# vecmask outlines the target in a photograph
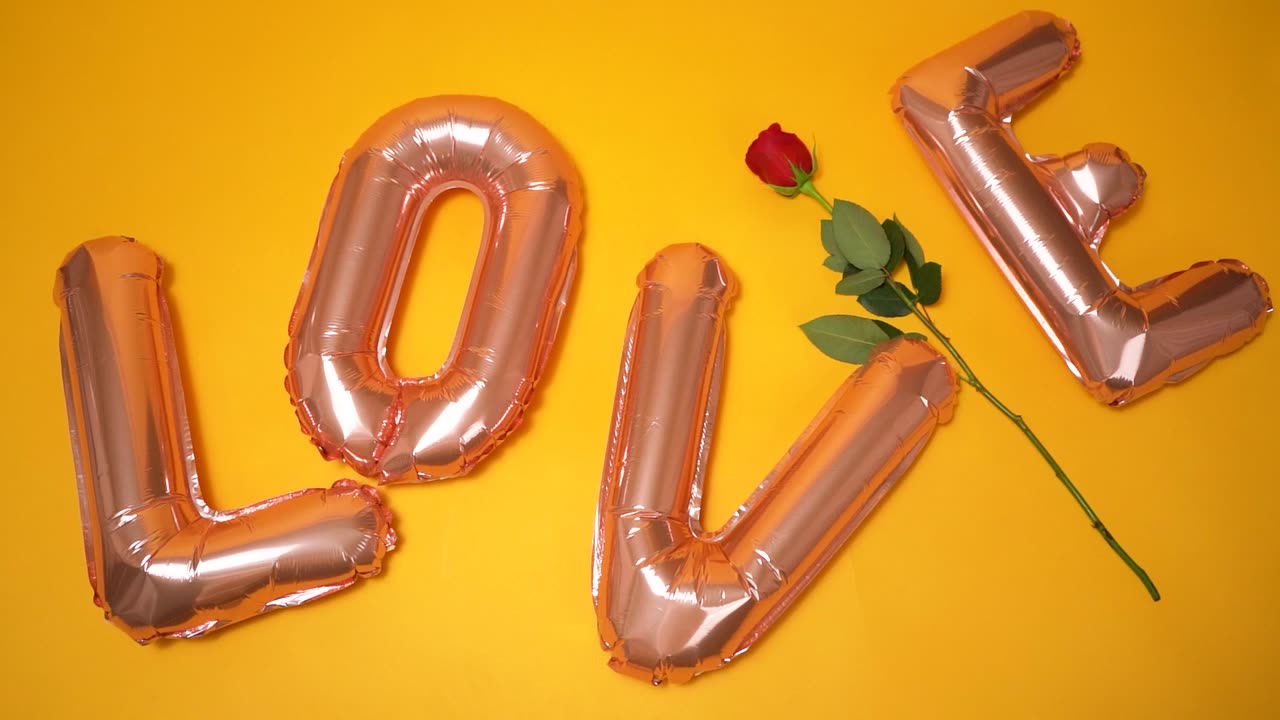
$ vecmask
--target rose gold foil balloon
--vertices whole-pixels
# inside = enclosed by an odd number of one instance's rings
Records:
[[[215,512],[202,501],[168,310],[160,288],[161,260],[151,250],[126,238],[91,240],[70,253],[58,273],[55,297],[62,310],[61,342],[65,388],[80,495],[86,556],[96,602],[116,625],[142,644],[158,637],[193,637],[277,608],[294,606],[336,591],[379,571],[385,553],[395,546],[389,514],[373,488],[342,480],[331,488],[299,491],[232,512]]]
[[[325,207],[316,243],[290,326],[286,385],[302,426],[327,458],[342,458],[360,473],[387,482],[441,479],[465,474],[517,427],[550,352],[574,273],[582,204],[580,181],[570,159],[546,130],[520,109],[491,98],[451,96],[417,100],[388,114],[372,126],[345,155]],[[436,196],[456,187],[478,194],[487,208],[482,246],[451,353],[442,368],[429,378],[396,378],[386,361],[387,335],[423,214]]]
[[[894,109],[991,254],[1073,371],[1097,399],[1118,406],[1190,375],[1216,357],[1234,351],[1259,333],[1271,305],[1265,281],[1236,259],[1198,263],[1187,270],[1131,287],[1120,283],[1096,251],[1111,219],[1126,211],[1139,197],[1146,173],[1113,144],[1093,144],[1063,157],[1026,155],[1011,128],[1011,117],[1055,83],[1080,55],[1075,29],[1066,21],[1043,12],[1027,12],[1005,20],[910,69],[892,90]]]
[[[720,667],[748,649],[786,610],[921,452],[937,425],[950,419],[956,391],[955,377],[943,358],[925,342],[901,338],[881,344],[870,361],[843,384],[773,471],[722,530],[704,532],[699,519],[704,475],[720,383],[725,344],[724,316],[737,282],[719,257],[703,246],[687,244],[667,247],[648,264],[638,279],[640,288],[627,333],[598,511],[594,553],[593,590],[600,634],[615,670],[649,680],[682,682]]]

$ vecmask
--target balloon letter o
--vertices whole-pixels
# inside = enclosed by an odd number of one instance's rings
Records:
[[[464,475],[515,429],[548,357],[572,282],[582,207],[580,183],[575,167],[548,131],[522,110],[494,98],[443,96],[417,100],[389,113],[373,125],[344,156],[324,210],[316,243],[290,324],[286,385],[303,429],[328,459],[342,458],[358,472],[383,482],[423,481]],[[480,197],[486,208],[485,234],[452,350],[442,368],[430,377],[396,378],[386,360],[387,335],[423,214],[436,195],[454,188],[465,188]]]

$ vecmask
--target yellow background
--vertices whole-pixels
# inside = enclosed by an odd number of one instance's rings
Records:
[[[4,464],[1,701],[9,717],[469,717],[1256,718],[1280,713],[1280,486],[1274,466],[1279,328],[1191,379],[1121,411],[1097,405],[1074,381],[930,174],[888,108],[887,88],[908,65],[1021,8],[1014,2],[655,3],[614,8],[521,2],[273,3],[235,1],[212,4],[6,3],[0,11],[0,215]],[[580,165],[589,201],[580,275],[553,363],[524,429],[466,480],[387,490],[403,540],[383,575],[306,608],[281,612],[199,639],[137,647],[101,619],[86,582],[57,354],[53,271],[75,243],[104,234],[132,234],[166,257],[206,496],[225,509],[348,475],[301,436],[282,386],[285,328],[339,154],[380,114],[417,96],[457,92],[495,95],[524,107],[558,136]],[[787,618],[739,663],[684,686],[656,689],[608,670],[597,640],[589,588],[590,535],[621,343],[637,270],[663,244],[698,240],[722,252],[745,288],[730,318],[730,354],[709,485],[708,526],[724,521],[779,457],[850,369],[818,355],[795,327],[815,315],[853,310],[820,264],[816,204],[773,197],[743,167],[743,150],[759,129],[775,120],[821,145],[823,190],[902,217],[945,268],[945,297],[935,314],[990,385],[1027,416],[1167,596],[1154,606],[1015,431],[971,391],[912,471]],[[1240,257],[1280,282],[1275,203],[1280,75],[1275,4],[1187,2],[1125,6],[1104,0],[1054,5],[1080,28],[1086,57],[1061,87],[1017,124],[1031,152],[1067,152],[1089,141],[1116,141],[1149,170],[1148,195],[1107,240],[1104,254],[1119,276],[1136,283],[1207,258]],[[393,362],[404,375],[432,372],[448,350],[477,245],[482,212],[476,199],[452,195],[434,213],[394,338]]]

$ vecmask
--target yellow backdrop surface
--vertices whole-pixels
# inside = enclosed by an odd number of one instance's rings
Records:
[[[470,717],[1255,718],[1280,713],[1280,485],[1274,463],[1280,328],[1182,384],[1119,411],[1096,404],[1072,378],[947,198],[889,110],[887,88],[907,66],[1022,7],[1000,2],[542,4],[533,2],[290,3],[5,3],[0,12],[0,198],[3,467],[0,702],[9,717],[219,717]],[[75,243],[106,234],[131,234],[165,256],[206,497],[224,509],[351,475],[342,465],[323,461],[300,432],[282,386],[286,326],[338,156],[378,115],[415,97],[447,93],[493,94],[524,107],[557,135],[581,167],[588,201],[580,274],[551,368],[522,431],[467,479],[387,490],[403,540],[381,576],[306,608],[279,612],[200,639],[136,646],[102,620],[86,583],[73,471],[58,368],[54,270]],[[945,270],[945,295],[935,314],[986,380],[1036,426],[1110,525],[1159,583],[1166,599],[1153,605],[1014,429],[969,391],[917,464],[784,621],[738,663],[685,686],[656,688],[609,671],[597,642],[589,581],[592,523],[621,344],[638,269],[662,245],[697,240],[719,250],[745,289],[730,316],[728,364],[708,491],[709,528],[728,518],[850,370],[813,350],[795,326],[813,316],[855,309],[821,266],[816,204],[773,197],[743,167],[745,145],[773,120],[820,143],[823,190],[907,221]],[[1079,26],[1086,56],[1061,87],[1022,118],[1018,132],[1032,152],[1066,152],[1090,141],[1116,141],[1149,170],[1148,195],[1108,238],[1104,255],[1121,277],[1137,283],[1209,258],[1238,257],[1280,282],[1275,211],[1280,62],[1273,35],[1280,14],[1271,3],[1120,3],[1064,0],[1051,9]],[[447,353],[478,243],[482,209],[470,195],[452,195],[434,210],[393,336],[393,364],[403,374],[431,373]]]

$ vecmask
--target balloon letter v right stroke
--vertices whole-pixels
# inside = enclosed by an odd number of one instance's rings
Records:
[[[1098,247],[1112,219],[1126,211],[1139,198],[1146,173],[1112,144],[1094,143],[1062,157],[1026,155],[1010,127],[1011,118],[1058,81],[1080,55],[1076,32],[1069,22],[1044,12],[1028,12],[1006,19],[915,66],[904,74],[892,90],[894,109],[943,184],[968,218],[989,252],[1074,373],[1097,399],[1112,405],[1121,405],[1186,377],[1258,335],[1271,305],[1266,282],[1237,259],[1208,262],[1131,287],[1121,284],[1099,256]],[[1197,222],[1207,210],[1193,207],[1184,211]]]
[[[951,418],[957,380],[945,360],[925,342],[900,337],[884,343],[837,391],[765,481],[719,532],[704,533],[699,520],[703,483],[725,348],[724,315],[737,283],[720,258],[702,245],[685,244],[666,247],[645,267],[627,332],[598,510],[594,550],[593,589],[600,635],[614,669],[655,683],[680,682],[721,666],[747,650],[786,610],[921,452],[938,424]]]

